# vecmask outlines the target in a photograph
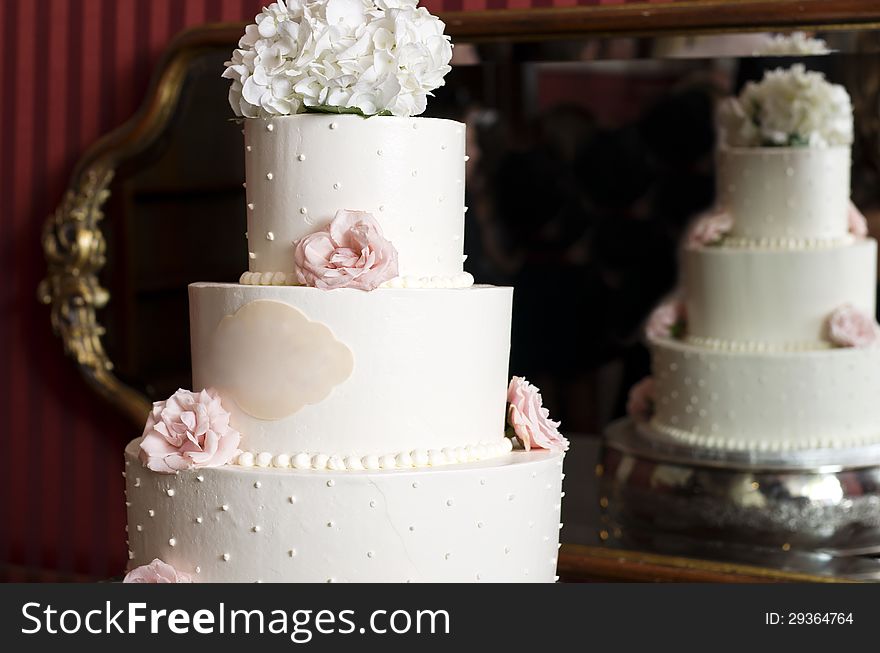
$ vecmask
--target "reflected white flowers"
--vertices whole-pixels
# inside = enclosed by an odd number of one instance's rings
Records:
[[[452,53],[449,37],[443,34],[444,24],[424,8],[416,7],[416,0],[290,0],[272,3],[256,17],[256,23],[247,27],[223,74],[232,81],[228,101],[239,117],[266,117],[312,111],[339,111],[374,115],[384,113],[399,116],[417,115],[425,111],[427,95],[444,83]]]
[[[738,97],[728,99],[720,107],[719,120],[725,145],[737,147],[784,146],[830,147],[851,144],[853,139],[853,117],[850,97],[842,86],[829,83],[821,73],[806,70],[803,65],[797,64],[788,69],[769,70],[760,83],[749,82]]]

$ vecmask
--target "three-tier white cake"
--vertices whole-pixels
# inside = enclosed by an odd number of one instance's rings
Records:
[[[372,88],[394,87],[399,93],[365,100],[355,92],[334,99],[337,108],[357,113],[310,111],[310,80],[291,80],[284,63],[311,46],[289,40],[304,11],[274,3],[247,32],[230,64],[233,108],[244,118],[249,266],[238,284],[196,283],[189,288],[194,393],[183,391],[156,405],[143,435],[125,449],[130,567],[161,575],[155,563],[193,581],[553,581],[556,568],[564,442],[533,389],[518,379],[507,388],[512,289],[477,285],[463,269],[465,126],[457,122],[413,117],[404,109],[420,106],[410,81],[376,79],[377,70],[360,72]],[[348,52],[372,33],[376,59],[396,56],[392,11],[365,0],[361,12],[350,16],[351,4],[320,0],[305,5],[313,21],[349,26]],[[419,25],[428,55],[449,47],[440,22],[406,1],[393,19]],[[513,450],[517,438],[532,450]],[[388,70],[406,71],[405,61]]]
[[[852,113],[847,92],[797,65],[793,69],[772,71],[722,107],[717,171],[719,204],[716,210],[696,223],[681,254],[683,286],[674,298],[657,309],[648,324],[654,376],[633,388],[630,411],[647,433],[705,447],[738,450],[775,450],[840,447],[880,441],[880,350],[874,317],[877,273],[877,242],[867,236],[864,219],[850,202],[850,144],[852,136]]]

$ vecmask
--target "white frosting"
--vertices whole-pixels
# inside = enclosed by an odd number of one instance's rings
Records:
[[[462,272],[455,275],[449,276],[419,277],[397,277],[382,284],[382,288],[464,288],[472,286],[474,282],[473,276],[467,272]],[[244,285],[298,285],[295,273],[275,272],[244,272],[241,276],[239,282]]]
[[[877,243],[872,239],[862,239],[844,247],[804,250],[757,250],[720,247],[687,248],[682,258],[687,318],[687,335],[718,348],[718,341],[741,344],[722,347],[729,350],[759,349],[755,347],[743,347],[744,343],[761,343],[768,348],[791,349],[821,348],[826,338],[826,321],[833,310],[848,303],[870,315],[875,314]]]
[[[300,452],[292,455],[245,451],[241,452],[232,463],[244,467],[266,467],[325,470],[340,471],[344,470],[357,471],[369,468],[389,469],[436,466],[480,461],[502,456],[512,451],[512,441],[508,437],[502,440],[475,444],[466,446],[427,450],[419,449],[389,454],[348,455]]]
[[[464,218],[464,124],[438,119],[380,116],[367,119],[354,115],[303,114],[266,119],[245,120],[247,199],[248,243],[250,273],[271,273],[271,277],[259,276],[261,285],[281,285],[292,281],[286,276],[293,271],[293,242],[327,225],[339,208],[371,212],[399,253],[399,270],[401,277],[454,278],[462,273]]]
[[[849,233],[847,220],[850,186],[850,148],[846,146],[823,148],[721,148],[718,153],[718,190],[720,202],[733,216],[734,225],[729,235],[731,239],[744,239],[760,242],[764,239],[832,240],[843,238]]]
[[[671,340],[653,342],[653,370],[656,392],[654,426],[666,433],[703,446],[748,449],[784,449],[843,446],[880,440],[880,348],[848,349],[779,353],[734,353],[711,350]]]
[[[404,582],[553,582],[555,575],[559,537],[563,454],[545,451],[515,452],[493,461],[420,470],[370,471],[316,471],[230,466],[183,471],[175,475],[157,474],[140,466],[135,439],[126,450],[130,567],[138,566],[159,558],[193,577],[195,582]]]
[[[190,286],[190,316],[194,388],[217,387],[234,428],[242,433],[242,448],[254,452],[327,452],[362,457],[368,454],[465,447],[476,442],[502,442],[504,435],[512,289],[478,286],[465,289],[378,289],[369,293],[348,288],[330,291],[299,287],[198,283]],[[261,419],[244,411],[234,400],[234,393],[223,388],[216,359],[210,352],[219,323],[249,303],[270,299],[294,307],[311,322],[327,327],[335,340],[350,350],[354,361],[351,375],[333,389],[326,398],[279,419]],[[267,379],[282,375],[270,358],[264,362]],[[240,354],[239,350],[228,354],[234,361]]]

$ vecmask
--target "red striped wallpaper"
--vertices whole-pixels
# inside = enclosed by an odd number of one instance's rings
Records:
[[[0,344],[0,435],[3,439],[4,474],[0,474],[0,576],[10,579],[99,578],[119,574],[125,563],[122,468],[122,444],[136,433],[89,392],[50,331],[47,309],[36,302],[36,287],[45,270],[40,244],[41,225],[60,199],[75,161],[91,142],[129,117],[141,99],[152,67],[169,38],[185,27],[212,21],[243,20],[254,16],[264,0],[44,0],[40,2],[5,0],[0,3],[0,21],[5,67],[0,115]],[[627,0],[425,0],[432,11],[493,9],[623,3]],[[50,570],[48,577],[30,570]]]

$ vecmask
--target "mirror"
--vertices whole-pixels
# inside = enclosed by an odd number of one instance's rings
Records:
[[[854,151],[853,196],[880,234],[877,190],[880,86],[879,39],[874,32],[837,30],[810,34],[826,41],[829,52],[797,57],[766,56],[775,41],[767,32],[547,39],[458,37],[453,70],[428,106],[427,116],[451,118],[468,124],[466,268],[479,282],[516,287],[510,370],[533,380],[543,390],[546,404],[576,441],[569,469],[592,470],[598,458],[598,439],[594,436],[623,411],[627,389],[648,372],[648,355],[639,331],[647,313],[677,283],[677,244],[688,221],[714,202],[714,104],[767,69],[801,61],[847,87],[855,104],[857,135]],[[100,145],[80,166],[79,175],[97,161],[114,171],[106,202],[100,193],[88,195],[88,206],[103,208],[101,228],[107,246],[90,263],[110,299],[64,295],[63,274],[66,259],[50,252],[50,277],[43,289],[44,300],[54,305],[56,326],[98,390],[121,403],[139,427],[148,403],[190,385],[187,283],[206,280],[234,282],[247,268],[243,156],[240,126],[231,119],[222,67],[242,26],[206,27],[181,38],[156,79],[150,99],[130,126]],[[567,482],[565,542],[589,546],[600,544],[601,520],[591,473],[579,473]],[[64,228],[58,217],[48,228],[47,243],[59,241]],[[85,324],[94,339],[85,349],[73,345]],[[741,562],[786,568],[785,562],[745,558]],[[817,574],[828,569],[811,563],[798,568]],[[101,308],[96,325],[90,323],[87,309]],[[583,561],[574,554],[559,558],[575,567]]]

